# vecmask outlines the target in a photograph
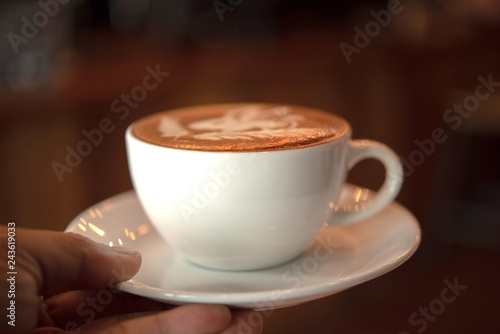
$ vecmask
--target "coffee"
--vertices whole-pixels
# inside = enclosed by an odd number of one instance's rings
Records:
[[[223,104],[191,107],[162,112],[142,119],[134,124],[132,130],[133,135],[139,139],[153,144],[177,149],[207,151],[229,151],[233,152],[283,150],[307,147],[324,143],[343,136],[349,129],[348,123],[340,117],[330,113],[306,107],[272,104],[243,104]]]

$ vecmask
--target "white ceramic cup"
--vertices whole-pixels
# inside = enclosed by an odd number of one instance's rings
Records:
[[[346,121],[347,131],[340,137],[322,144],[301,148],[254,152],[219,152],[175,149],[149,143],[136,137],[132,132],[133,124],[126,131],[127,152],[130,172],[134,188],[147,215],[160,234],[166,239],[173,249],[191,262],[205,267],[223,270],[253,270],[274,266],[290,260],[301,254],[327,224],[344,224],[361,220],[383,209],[398,195],[402,182],[402,167],[396,154],[385,145],[371,140],[352,140],[350,127]],[[371,157],[382,162],[386,171],[385,181],[372,200],[347,211],[336,206],[340,190],[346,179],[347,171],[360,161]]]

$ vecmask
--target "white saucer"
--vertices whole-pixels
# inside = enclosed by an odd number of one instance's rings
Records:
[[[134,191],[128,191],[96,204],[76,217],[65,230],[84,235],[96,241],[114,246],[121,245],[139,250],[143,258],[142,268],[133,279],[119,284],[118,288],[127,292],[172,304],[203,303],[219,304],[261,310],[291,306],[331,295],[382,275],[401,265],[416,251],[421,239],[420,227],[413,215],[401,205],[394,202],[381,212],[370,218],[351,225],[326,228],[303,255],[288,263],[268,269],[256,271],[234,272],[215,271],[195,266],[182,259],[157,233],[143,212]],[[359,204],[360,195],[365,198],[368,190],[347,184],[342,191],[340,205]]]

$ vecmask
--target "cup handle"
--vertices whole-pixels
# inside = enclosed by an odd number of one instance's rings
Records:
[[[380,189],[368,200],[345,207],[336,206],[334,212],[330,221],[330,225],[348,224],[368,217],[376,213],[384,208],[393,201],[398,194],[403,181],[403,170],[399,159],[395,153],[387,146],[379,142],[368,140],[352,140],[349,144],[347,156],[347,166],[348,170],[352,169],[357,163],[364,159],[373,158],[379,160],[384,166],[386,171],[386,175],[384,183]]]

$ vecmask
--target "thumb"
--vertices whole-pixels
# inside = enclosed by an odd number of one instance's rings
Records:
[[[100,289],[131,278],[138,272],[141,262],[141,255],[136,251],[122,247],[110,247],[106,245],[100,244],[78,234],[47,231],[27,230],[20,230],[18,234],[18,249],[26,259],[20,264],[25,264],[36,280],[38,293],[46,297],[66,291],[79,289],[80,290]]]
[[[0,266],[2,271],[0,285],[2,291],[6,291],[8,282],[5,276],[7,272],[16,271],[15,275],[8,278],[15,280],[15,300],[11,299],[10,303],[14,302],[17,310],[15,331],[21,333],[29,332],[34,329],[41,305],[40,294],[46,298],[64,291],[79,289],[99,289],[133,277],[140,267],[141,260],[140,253],[122,248],[112,248],[94,242],[84,237],[75,234],[49,231],[32,230],[17,228],[7,239],[6,226],[0,226],[0,247],[3,254],[8,255],[7,250],[12,250],[6,245],[14,243],[15,249],[15,268],[7,268],[8,259],[2,259]],[[0,326],[0,332],[3,332],[6,322],[2,322]],[[6,305],[6,300],[1,303]]]

